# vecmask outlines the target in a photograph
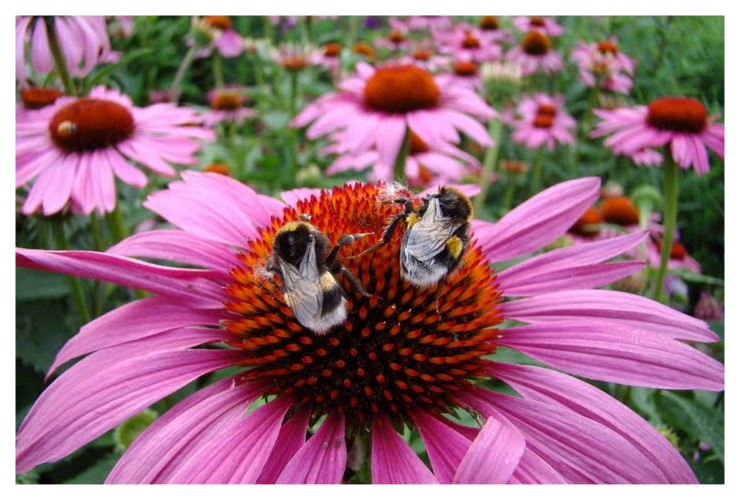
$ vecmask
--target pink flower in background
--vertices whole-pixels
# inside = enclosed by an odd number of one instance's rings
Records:
[[[619,51],[616,40],[612,38],[599,42],[587,43],[581,42],[572,52],[572,58],[577,63],[579,70],[579,78],[584,85],[592,87],[597,85],[604,89],[623,94],[628,94],[632,85],[632,75],[634,71],[635,61]]]
[[[506,30],[501,28],[498,17],[496,16],[482,16],[478,24],[481,36],[492,42],[496,42],[513,43],[513,36]]]
[[[437,73],[449,67],[450,63],[450,56],[437,53],[433,47],[428,43],[417,44],[408,51],[408,54],[401,56],[390,63],[400,65],[405,65],[414,64],[432,73]]]
[[[245,39],[233,28],[231,20],[229,16],[203,16],[194,24],[194,28],[205,36],[209,41],[209,45],[199,48],[196,52],[196,56],[201,58],[208,57],[212,54],[214,49],[222,56],[226,58],[235,58],[242,54],[246,49]],[[195,39],[189,38],[186,43],[190,46],[196,43]]]
[[[244,105],[247,99],[246,88],[238,86],[228,86],[211,89],[208,93],[207,97],[210,107],[210,109],[202,114],[202,120],[207,126],[212,126],[222,122],[233,122],[240,123],[257,115],[256,111]]]
[[[19,92],[20,102],[16,104],[16,123],[20,123],[28,119],[28,115],[32,115],[42,108],[52,105],[58,99],[64,95],[61,91],[53,87],[30,87]]]
[[[375,243],[399,207],[383,200],[410,192],[394,187],[356,183],[326,191],[301,189],[283,194],[286,204],[260,194],[226,176],[188,171],[167,190],[152,194],[144,204],[174,227],[135,234],[105,252],[16,249],[17,265],[108,281],[152,294],[113,310],[89,323],[58,352],[49,375],[71,360],[85,356],[55,378],[31,408],[17,433],[16,473],[60,459],[201,376],[229,369],[229,374],[184,398],[142,432],[125,452],[107,478],[107,483],[340,483],[346,470],[350,445],[362,437],[368,444],[373,483],[696,483],[692,471],[676,449],[640,416],[601,390],[568,374],[614,383],[671,389],[723,390],[723,365],[685,342],[713,342],[719,339],[703,322],[640,296],[597,288],[638,271],[642,264],[632,261],[608,262],[643,241],[644,232],[530,256],[563,234],[598,197],[599,179],[589,178],[568,181],[545,190],[494,223],[473,221],[473,240],[459,269],[445,278],[440,294],[404,282],[398,270],[402,224],[387,244],[357,259],[341,260],[369,292],[365,297],[338,276],[351,302],[346,321],[319,335],[298,323],[275,282],[261,276],[278,227],[306,216],[333,244],[343,235],[372,232],[343,254],[357,255]],[[495,360],[498,346],[517,350],[550,367],[542,367]],[[405,426],[419,431],[431,468],[421,460],[399,432]],[[516,394],[491,389],[478,381],[505,382]],[[518,263],[494,274],[490,264],[514,260]],[[459,422],[453,415],[473,414],[479,425]],[[139,258],[184,264],[180,268],[148,263]]]
[[[28,185],[28,195],[22,209],[23,213],[30,214],[40,209],[44,215],[51,215],[65,208],[68,202],[72,202],[72,209],[87,215],[96,209],[101,213],[113,211],[116,203],[115,177],[132,186],[144,187],[148,177],[133,164],[138,162],[160,175],[174,178],[176,171],[170,164],[192,165],[196,163],[195,153],[200,149],[202,140],[211,140],[215,137],[211,130],[198,126],[199,119],[195,111],[170,104],[158,104],[143,108],[133,106],[129,97],[116,90],[100,86],[92,89],[88,97],[78,98],[62,97],[16,125],[16,189]]]
[[[465,23],[456,25],[452,31],[444,34],[439,41],[441,46],[440,50],[444,53],[450,54],[456,60],[477,62],[477,63],[496,60],[501,57],[502,51],[500,47],[490,36],[486,36],[482,31]]]
[[[554,20],[553,18],[536,16],[528,17],[520,17],[513,17],[513,23],[521,32],[529,32],[535,30],[539,31],[549,36],[560,36],[564,31],[561,25]]]
[[[407,33],[408,32],[401,29],[391,29],[386,36],[375,39],[373,43],[377,47],[397,52],[403,50],[407,50],[412,46],[412,42]]]
[[[661,146],[670,146],[670,152],[673,159],[683,169],[693,168],[697,174],[705,174],[709,169],[709,161],[706,147],[724,159],[724,125],[715,123],[716,116],[709,116],[703,104],[697,100],[689,97],[663,97],[655,100],[648,106],[643,105],[612,110],[598,109],[593,111],[601,120],[591,133],[591,137],[609,136],[603,143],[615,153],[630,156],[649,148]]]
[[[459,129],[482,146],[491,146],[492,142],[485,128],[477,119],[491,119],[496,113],[481,97],[471,90],[451,83],[445,76],[434,76],[417,65],[392,65],[376,68],[364,63],[358,63],[355,75],[341,82],[338,91],[325,94],[302,110],[292,122],[292,126],[301,127],[311,123],[306,133],[309,140],[337,132],[333,138],[342,141],[341,148],[353,157],[371,149],[377,150],[381,163],[393,165],[401,148],[407,128],[411,128],[423,141],[431,146],[441,143],[460,143]]]
[[[529,98],[524,98],[517,107],[518,119],[513,120],[514,131],[512,137],[514,141],[523,144],[532,149],[545,145],[548,149],[553,150],[556,143],[571,144],[575,139],[571,131],[576,125],[576,121],[563,110],[563,96],[550,97],[544,94],[537,94]]]
[[[483,81],[479,65],[472,61],[461,60],[463,61],[456,61],[452,66],[451,71],[448,75],[452,83],[458,85],[466,87],[476,91],[480,91],[483,85]]]
[[[410,146],[405,166],[405,177],[410,185],[426,187],[436,185],[457,184],[467,175],[474,175],[480,173],[481,168],[477,159],[471,155],[449,144],[440,144],[432,148],[411,131]],[[369,167],[368,180],[376,182],[389,182],[394,180],[394,165],[381,163],[377,151],[370,150],[355,156],[346,155],[339,144],[334,144],[324,148],[323,153],[340,155],[326,170],[326,174],[333,175],[347,170],[362,171]]]
[[[552,49],[550,40],[547,35],[537,30],[527,32],[520,45],[512,48],[506,54],[506,58],[520,66],[522,70],[522,76],[528,76],[537,72],[542,72],[551,74],[559,70],[563,67],[563,62],[562,58],[558,52]]]
[[[98,63],[107,59],[110,52],[110,45],[104,16],[54,16],[53,22],[60,48],[65,59],[69,74],[74,77],[86,77]],[[41,17],[33,16],[16,17],[16,80],[23,83],[29,78],[50,73],[55,67],[49,47],[46,24]],[[29,73],[27,63],[29,61],[34,73]]]
[[[657,151],[648,148],[638,151],[629,156],[636,165],[647,166],[658,166],[662,165],[663,161],[663,155]]]

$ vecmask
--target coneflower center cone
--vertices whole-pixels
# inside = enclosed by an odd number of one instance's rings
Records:
[[[708,114],[706,109],[703,104],[694,98],[684,97],[665,97],[654,100],[649,106],[648,111],[647,122],[652,126],[658,129],[677,132],[694,133],[698,133],[703,132],[707,125]]]
[[[52,104],[60,97],[64,94],[55,88],[45,87],[33,87],[20,92],[20,96],[24,106],[27,109],[37,110]]]
[[[614,196],[603,201],[600,207],[600,212],[603,220],[609,223],[621,225],[625,226],[639,224],[639,210],[631,199],[625,196]]]
[[[538,30],[533,30],[526,34],[522,42],[522,48],[527,55],[540,56],[547,54],[551,45],[549,38],[544,34]]]
[[[479,23],[480,30],[489,31],[494,31],[499,29],[499,22],[497,16],[483,16]]]
[[[218,29],[224,31],[230,29],[232,25],[230,18],[227,16],[205,16],[203,20],[205,24],[212,28]]]
[[[456,75],[461,76],[465,76],[469,77],[474,76],[478,73],[478,67],[476,63],[469,61],[459,61],[454,64],[453,71]]]
[[[501,315],[495,275],[475,242],[469,247],[458,270],[447,277],[442,284],[428,289],[418,288],[400,278],[399,255],[403,224],[399,224],[389,243],[357,259],[348,259],[347,255],[356,255],[378,241],[389,219],[404,208],[398,204],[384,203],[399,193],[384,197],[382,187],[370,185],[356,185],[349,187],[334,188],[332,192],[300,202],[262,231],[260,238],[250,242],[240,256],[241,265],[233,269],[226,290],[232,300],[225,305],[235,315],[222,323],[232,336],[231,345],[246,352],[244,379],[267,381],[271,387],[267,394],[292,398],[296,406],[309,405],[317,416],[333,412],[346,414],[348,426],[364,427],[376,413],[388,415],[400,422],[413,410],[420,408],[435,412],[448,411],[452,406],[455,393],[466,388],[483,373],[483,357],[495,351]],[[299,219],[302,215],[309,215],[313,224],[334,243],[344,234],[369,232],[373,234],[343,249],[341,262],[359,279],[370,297],[359,294],[342,275],[337,278],[346,293],[348,318],[321,336],[301,325],[283,299],[279,277],[265,279],[262,274],[275,233],[285,222]]]
[[[461,47],[467,49],[476,49],[480,48],[480,40],[475,36],[471,33],[467,32],[464,36],[461,42]]]
[[[373,75],[367,80],[364,92],[364,104],[372,109],[390,113],[403,113],[423,109],[430,109],[436,107],[439,101],[440,93],[432,75],[427,71],[415,65],[403,65],[399,66],[390,66],[377,69]]]
[[[610,54],[615,55],[618,53],[618,49],[617,45],[613,42],[609,40],[605,40],[598,43],[598,50],[603,54]]]
[[[51,137],[55,144],[61,148],[71,152],[88,151],[115,145],[127,139],[135,130],[134,118],[126,107],[113,101],[91,98],[81,98],[58,110],[51,119],[48,129]]]
[[[242,107],[246,97],[242,94],[237,92],[223,91],[218,91],[212,96],[210,104],[212,109],[226,111],[233,111]]]

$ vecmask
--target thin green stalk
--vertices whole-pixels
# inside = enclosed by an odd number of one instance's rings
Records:
[[[77,92],[68,70],[66,60],[61,50],[57,34],[53,16],[44,16],[43,18],[46,28],[49,47],[54,63],[55,68],[63,84],[66,94],[72,96],[76,96]]]
[[[663,168],[664,179],[663,184],[663,235],[660,266],[657,273],[653,295],[654,299],[662,302],[665,300],[663,288],[668,263],[673,244],[674,237],[674,233],[676,226],[678,202],[679,167],[675,162],[670,155],[666,155],[668,158],[668,162]]]
[[[68,276],[68,282],[72,292],[72,296],[80,315],[83,324],[88,323],[91,319],[90,311],[85,296],[82,283],[78,277],[74,276]],[[69,246],[65,234],[62,220],[57,218],[50,219],[55,246],[60,250],[68,250]]]
[[[513,203],[513,199],[515,188],[515,183],[511,176],[507,174],[506,179],[506,187],[502,204],[503,209],[502,214],[507,213],[510,209]]]
[[[97,212],[93,211],[90,215],[90,219],[91,231],[93,239],[94,246],[96,251],[103,251],[106,249],[103,240],[100,219]]]
[[[411,140],[410,129],[406,127],[402,144],[398,154],[395,160],[393,170],[395,179],[400,182],[406,183],[407,181],[405,171],[406,160],[410,150],[410,144]]]
[[[297,111],[297,103],[298,85],[298,81],[299,71],[290,71],[290,88],[289,101],[288,105],[291,118],[296,116]]]
[[[213,54],[213,67],[212,65],[214,80],[214,85],[216,88],[220,88],[224,86],[223,63],[223,59],[220,53],[216,49]]]
[[[532,171],[532,194],[535,194],[541,191],[543,179],[544,148],[540,147],[537,151],[536,155],[534,159]]]
[[[493,142],[493,146],[487,149],[485,153],[483,166],[479,183],[480,193],[474,203],[474,212],[481,215],[490,184],[491,176],[495,171],[498,155],[501,130],[501,123],[498,119],[494,118],[489,121],[488,132]]]
[[[176,103],[178,102],[182,89],[182,82],[186,73],[193,61],[197,49],[195,45],[192,45],[188,50],[185,56],[178,67],[177,71],[170,88],[171,98],[171,102]]]
[[[120,203],[118,203],[112,212],[106,215],[106,220],[115,243],[117,243],[128,237],[129,233],[123,214],[120,208]]]

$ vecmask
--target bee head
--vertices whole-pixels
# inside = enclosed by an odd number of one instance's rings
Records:
[[[311,243],[316,240],[316,235],[320,233],[310,224],[304,221],[294,221],[286,224],[279,229],[276,233],[273,242],[273,251],[280,259],[297,267],[306,251]],[[322,255],[318,251],[316,255]]]
[[[441,210],[444,215],[451,218],[465,221],[469,221],[473,215],[473,209],[472,204],[466,195],[454,188],[446,186],[442,186],[437,193],[431,196],[437,198]]]

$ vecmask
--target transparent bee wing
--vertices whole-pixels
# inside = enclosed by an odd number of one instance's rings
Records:
[[[452,222],[441,213],[437,199],[431,199],[427,208],[420,221],[413,225],[407,232],[405,236],[404,251],[409,255],[420,261],[429,261],[442,252],[445,247],[445,243],[462,224]]]
[[[317,264],[315,250],[315,245],[312,241],[307,248],[298,268],[286,262],[280,263],[284,284],[284,296],[287,303],[291,308],[299,322],[303,324],[308,324],[313,320],[319,319],[322,313],[323,297],[319,282],[320,272]]]

